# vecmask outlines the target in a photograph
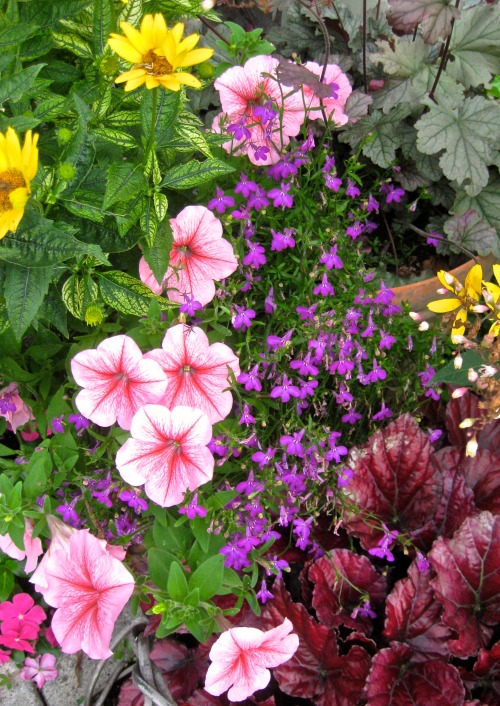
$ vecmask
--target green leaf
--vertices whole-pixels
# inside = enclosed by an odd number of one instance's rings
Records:
[[[68,98],[64,96],[55,95],[39,102],[34,111],[34,116],[41,121],[50,121],[59,116],[63,112],[68,102]]]
[[[78,275],[74,274],[67,279],[63,285],[61,293],[61,297],[66,307],[74,317],[83,320],[85,311],[88,306],[98,298],[98,285],[89,277],[82,278]]]
[[[154,207],[153,199],[147,196],[143,203],[140,219],[140,224],[141,230],[146,239],[146,242],[151,243],[154,241],[158,226],[158,221]]]
[[[137,148],[138,144],[136,140],[127,133],[110,127],[97,127],[92,129],[92,134],[105,141],[124,148]]]
[[[73,32],[53,31],[52,36],[58,48],[67,50],[79,58],[89,59],[93,59],[93,52],[89,42],[85,41],[80,35]]]
[[[459,185],[464,185],[465,191],[471,196],[476,196],[488,183],[488,171],[487,166],[495,162],[496,154],[495,149],[500,138],[500,106],[480,96],[467,98],[456,109],[445,104],[437,105],[429,102],[430,109],[415,125],[418,133],[417,146],[420,151],[426,154],[434,154],[445,150],[440,159],[440,165],[444,173],[449,179],[457,181]]]
[[[167,584],[167,591],[171,599],[177,602],[183,602],[188,593],[188,585],[185,571],[177,561],[173,561],[170,566]]]
[[[9,599],[14,588],[14,575],[8,567],[4,565],[0,565],[0,602],[3,602]]]
[[[160,305],[162,309],[169,309],[175,305],[167,300],[156,295],[139,280],[126,273],[116,270],[102,272],[96,272],[99,279],[100,292],[104,300],[108,305],[125,314],[137,316],[146,316],[148,312],[149,306],[151,299],[155,299]]]
[[[167,220],[160,224],[157,230],[152,244],[145,242],[143,246],[143,255],[158,282],[162,281],[168,267],[173,239],[170,223]]]
[[[164,147],[172,137],[174,132],[174,126],[182,106],[181,92],[161,91],[157,97],[157,108],[154,128],[155,134],[155,143],[158,149]],[[147,91],[143,95],[140,112],[142,133],[147,142],[149,138],[152,127],[152,91]]]
[[[476,352],[471,350],[467,350],[462,353],[463,362],[461,369],[455,369],[453,360],[437,371],[432,379],[432,383],[441,384],[450,384],[462,387],[470,387],[471,384],[468,378],[468,370],[471,368],[477,371],[479,368],[488,363]]]
[[[46,64],[38,64],[22,70],[15,74],[11,78],[3,79],[0,83],[0,105],[9,100],[19,100],[33,84],[39,73]]]
[[[106,189],[103,206],[106,210],[112,205],[118,202],[125,202],[134,198],[140,193],[144,193],[147,189],[148,185],[146,180],[139,166],[135,166],[129,163],[115,163],[110,166],[107,173],[106,184]]]
[[[110,85],[107,85],[97,100],[92,106],[92,110],[94,118],[100,120],[104,119],[109,108],[111,104],[112,96],[112,90]]]
[[[48,290],[50,282],[53,276],[53,267],[39,268],[25,267],[11,264],[8,268],[5,283],[5,295],[10,324],[16,337],[19,341],[22,336],[35,317]]]
[[[33,454],[26,468],[26,476],[23,485],[24,494],[29,499],[34,500],[37,496],[41,496],[45,490],[47,482],[52,470],[52,460],[50,454],[46,448]]]
[[[42,217],[38,210],[27,211],[16,232],[10,234],[3,239],[0,248],[0,260],[22,266],[29,261],[31,268],[43,268],[76,257],[84,255],[91,255],[105,265],[110,265],[99,245],[94,245],[80,242],[73,234],[73,228],[62,222],[55,223]]]
[[[175,556],[166,551],[155,548],[151,548],[148,552],[148,571],[150,577],[157,587],[163,590],[167,590],[168,578],[171,564],[175,561]]]
[[[208,524],[205,518],[195,517],[190,522],[190,526],[196,539],[200,545],[205,555],[208,552],[211,535],[207,532]]]
[[[134,26],[138,25],[144,13],[142,0],[129,0],[127,4],[123,7],[119,16],[119,23],[124,21],[128,22]]]
[[[221,553],[208,559],[196,569],[194,573],[189,576],[189,589],[192,590],[198,588],[200,592],[200,601],[206,601],[218,593],[222,585],[224,574],[224,557]]]
[[[185,164],[174,167],[167,172],[161,184],[171,189],[178,190],[193,188],[202,184],[211,182],[221,176],[233,172],[234,168],[222,161],[217,159],[208,159],[203,162],[198,162],[194,160]]]
[[[109,35],[114,30],[114,8],[112,0],[94,0],[93,25],[93,36],[94,52],[99,55],[103,54],[106,48],[107,42]]]
[[[458,9],[452,5],[451,0],[389,0],[390,10],[388,15],[392,28],[408,33],[413,32],[417,25],[421,24],[425,41],[431,44],[435,44],[440,40],[446,39],[450,34],[453,20],[461,17]]]
[[[154,192],[153,197],[154,206],[157,217],[160,222],[165,218],[168,212],[168,201],[166,196],[162,193],[158,192]]]
[[[470,196],[462,190],[458,191],[456,200],[451,210],[452,213],[462,214],[470,209],[478,211],[487,222],[496,229],[500,237],[500,178],[497,173],[492,173],[489,184],[478,194],[473,197]]]
[[[387,167],[393,162],[396,156],[396,151],[402,143],[403,132],[401,123],[411,110],[407,104],[395,107],[387,116],[376,109],[369,115],[352,125],[348,125],[344,132],[340,133],[339,140],[350,144],[353,149],[359,149],[362,145],[362,152],[380,167]]]
[[[462,18],[455,24],[449,50],[453,60],[448,60],[446,67],[446,73],[452,76],[467,88],[489,83],[492,76],[500,72],[500,8],[496,5],[479,5],[461,10]]]
[[[140,123],[140,116],[139,111],[135,110],[133,111],[120,111],[112,114],[106,117],[105,125],[111,127],[128,127],[136,125]]]
[[[39,318],[46,321],[49,324],[57,329],[65,338],[69,337],[67,321],[67,312],[59,294],[55,287],[50,287],[48,295],[43,302],[39,312]]]
[[[451,243],[458,243],[472,251],[482,256],[488,255],[496,250],[498,252],[499,239],[495,229],[483,221],[477,211],[469,210],[461,216],[454,215],[445,221],[443,228]]]
[[[88,219],[97,223],[103,223],[105,218],[105,214],[102,209],[101,205],[102,201],[102,196],[89,190],[79,189],[73,194],[71,199],[62,199],[60,203],[71,213],[82,218]]]
[[[25,40],[37,33],[38,29],[36,23],[24,23],[20,24],[9,25],[9,24],[0,30],[0,52],[13,51],[16,46],[20,44]]]
[[[180,138],[186,140],[194,148],[209,158],[214,158],[206,139],[200,129],[197,128],[190,125],[186,125],[178,122],[175,127],[175,132]]]

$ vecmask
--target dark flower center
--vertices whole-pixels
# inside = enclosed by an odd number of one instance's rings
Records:
[[[172,66],[166,58],[162,56],[159,56],[151,49],[144,57],[143,63],[138,66],[147,69],[148,74],[156,77],[166,75],[164,74],[172,73]]]

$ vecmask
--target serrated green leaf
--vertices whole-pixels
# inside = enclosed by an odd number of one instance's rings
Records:
[[[174,132],[174,126],[182,106],[181,92],[163,91],[157,95],[157,105],[154,129],[155,133],[155,143],[158,149],[164,147],[172,137]],[[141,104],[140,114],[142,131],[144,138],[148,141],[152,127],[152,91],[147,91],[143,96]]]
[[[64,96],[55,95],[42,101],[37,105],[34,111],[34,116],[41,121],[50,121],[59,116],[63,112],[68,102],[68,98]]]
[[[221,176],[233,172],[234,168],[222,161],[217,159],[208,159],[203,162],[198,162],[194,160],[186,164],[171,168],[165,175],[160,184],[174,190],[180,190],[192,188],[205,183],[209,183]]]
[[[40,319],[44,320],[57,329],[65,338],[69,337],[67,322],[67,312],[59,294],[55,287],[51,287],[38,313]]]
[[[109,264],[99,245],[83,243],[76,239],[74,235],[74,229],[63,222],[55,223],[42,217],[38,210],[26,211],[25,216],[15,233],[11,233],[3,239],[0,245],[0,260],[23,266],[28,261],[31,268],[41,268],[83,255],[91,255],[104,264]]]
[[[174,304],[156,295],[139,280],[126,273],[116,270],[102,272],[96,272],[99,279],[99,286],[102,297],[107,304],[117,310],[127,315],[142,316],[147,315],[151,298],[158,301],[162,309],[167,309],[172,308]]]
[[[175,128],[176,133],[180,138],[185,140],[196,150],[197,150],[209,158],[213,157],[211,150],[202,132],[198,128],[187,125],[177,124]]]
[[[94,0],[93,27],[93,37],[94,51],[98,54],[102,55],[104,53],[109,35],[114,30],[114,6],[112,0]]]
[[[5,295],[10,324],[15,336],[19,341],[35,317],[48,290],[50,282],[53,276],[53,271],[52,267],[41,268],[23,267],[11,264],[8,268],[5,283]]]
[[[135,139],[127,133],[110,127],[97,127],[92,129],[92,133],[96,136],[112,144],[125,148],[136,148],[138,145]]]
[[[52,36],[58,48],[67,50],[79,58],[92,59],[93,55],[92,48],[88,42],[84,40],[81,36],[72,32],[52,31]]]
[[[158,192],[154,192],[153,197],[154,206],[157,217],[160,222],[165,218],[168,212],[168,200],[166,196],[162,193]]]
[[[158,226],[158,221],[154,207],[154,203],[151,197],[147,197],[144,201],[141,211],[140,222],[141,230],[145,237],[147,242],[151,244],[154,240]]]
[[[168,594],[171,599],[177,602],[183,602],[188,593],[188,585],[185,571],[177,561],[173,561],[170,566],[169,575],[168,573],[167,590]]]
[[[478,211],[487,222],[496,229],[500,237],[500,178],[496,172],[491,174],[489,184],[478,194],[474,197],[469,196],[465,191],[459,190],[454,204],[451,209],[451,213],[455,213],[462,214],[470,209]]]
[[[106,127],[128,127],[136,125],[140,123],[140,116],[139,111],[135,110],[133,111],[120,111],[112,114],[106,117],[105,124]]]
[[[37,25],[34,23],[18,23],[20,24],[8,25],[0,30],[0,52],[4,52],[13,51],[16,46],[37,33],[38,29]]]
[[[467,88],[489,83],[492,76],[500,72],[500,8],[496,5],[479,5],[471,8],[461,10],[462,15],[460,20],[455,24],[449,49],[452,59],[448,61],[446,67],[446,73],[452,76]]]
[[[5,301],[0,300],[0,335],[4,333],[8,329],[10,325],[6,306]]]
[[[446,176],[464,186],[465,191],[472,196],[477,195],[488,183],[488,165],[494,163],[496,155],[495,148],[500,137],[500,106],[480,96],[464,99],[462,104],[455,108],[443,104],[439,105],[430,104],[429,112],[422,116],[415,126],[418,132],[417,146],[420,151],[426,154],[434,154],[445,150],[440,158],[440,165]]]
[[[98,298],[98,285],[89,277],[82,278],[74,273],[67,279],[63,285],[61,293],[61,297],[66,307],[74,317],[83,320],[85,311],[88,306]]]
[[[138,25],[144,13],[143,8],[143,4],[142,0],[129,0],[127,4],[123,7],[119,16],[119,23],[124,21],[128,22],[134,26]]]
[[[173,239],[170,222],[166,220],[161,223],[157,229],[154,239],[151,244],[147,241],[143,247],[143,255],[158,282],[162,281],[168,267]]]
[[[104,223],[105,214],[101,208],[102,196],[88,190],[80,189],[73,194],[71,199],[62,199],[60,203],[71,213],[82,218],[89,219],[97,223]]]
[[[189,590],[191,591],[198,587],[200,593],[200,601],[207,601],[219,592],[223,581],[224,573],[224,557],[221,553],[209,558],[198,567],[189,577]]]
[[[125,202],[143,193],[147,190],[147,182],[139,166],[128,163],[118,164],[115,163],[110,166],[107,172],[106,185],[106,189],[103,206],[106,210],[112,205],[118,202]]]
[[[461,216],[455,215],[447,219],[443,226],[444,232],[448,235],[448,240],[452,243],[457,243],[482,256],[486,256],[497,250],[499,245],[499,239],[495,229],[483,221],[477,211],[469,210]],[[457,249],[451,249],[457,252]]]
[[[17,100],[23,96],[34,83],[37,76],[45,64],[38,64],[21,70],[10,78],[4,79],[0,82],[0,105],[9,100]]]
[[[92,111],[95,119],[99,119],[100,120],[104,119],[107,112],[111,104],[112,94],[112,90],[110,85],[108,85],[99,97],[97,101],[92,105]]]

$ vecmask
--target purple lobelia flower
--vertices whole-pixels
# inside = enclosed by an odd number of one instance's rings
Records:
[[[235,140],[249,139],[251,138],[251,134],[250,130],[246,126],[246,116],[244,116],[236,123],[231,124],[227,127],[227,131],[234,135]]]
[[[197,516],[201,517],[205,517],[207,514],[207,509],[203,507],[198,505],[198,493],[195,493],[193,497],[188,504],[188,505],[180,508],[179,511],[180,514],[185,514],[188,519],[193,519]]]
[[[255,418],[251,415],[251,406],[244,404],[242,413],[240,418],[238,422],[239,425],[244,425],[248,426],[256,422]]]
[[[252,456],[252,460],[259,465],[261,469],[268,465],[274,456],[276,452],[275,448],[269,447],[266,452],[260,451],[255,452]]]
[[[348,179],[348,186],[345,191],[346,195],[352,198],[355,198],[360,195],[361,192],[355,182],[349,178]]]
[[[330,283],[326,274],[324,273],[320,284],[316,286],[313,290],[313,294],[324,296],[322,297],[332,296],[335,294],[333,286]]]
[[[179,312],[186,314],[189,316],[194,316],[196,311],[203,308],[202,304],[194,299],[194,297],[190,297],[187,293],[183,293],[184,303],[179,306]]]
[[[256,596],[260,601],[263,605],[268,601],[273,599],[274,595],[267,589],[266,581],[262,579],[260,590],[256,594]]]
[[[266,263],[265,249],[260,243],[247,240],[246,242],[249,249],[249,253],[243,257],[243,264],[257,269]]]
[[[272,237],[271,250],[280,252],[288,248],[294,248],[296,243],[293,237],[295,231],[291,228],[285,228],[283,233],[275,231],[271,229]]]
[[[274,299],[274,290],[273,286],[271,286],[265,300],[264,304],[265,312],[270,315],[274,314],[277,309],[277,306]]]
[[[256,182],[248,179],[248,177],[243,173],[241,173],[239,183],[238,181],[236,185],[234,191],[237,194],[241,193],[244,198],[247,198],[259,188]]]
[[[257,188],[253,194],[251,194],[248,200],[248,207],[259,211],[265,208],[269,205],[269,201],[267,198],[267,193],[265,189],[261,187],[257,187]]]
[[[390,531],[387,526],[383,523],[384,536],[378,541],[378,546],[368,550],[368,554],[390,561],[394,561],[394,556],[388,547],[393,544],[399,533],[397,530]]]
[[[285,403],[289,401],[291,397],[300,397],[300,391],[298,387],[292,384],[291,380],[284,374],[281,385],[278,385],[273,388],[270,393],[270,397],[274,399],[281,398],[281,401]]]
[[[328,253],[324,253],[320,258],[320,263],[325,265],[326,269],[330,270],[334,268],[340,269],[343,268],[343,263],[341,259],[337,254],[337,245],[335,244]]]
[[[260,391],[262,390],[262,385],[259,378],[259,365],[257,364],[247,373],[242,373],[237,377],[237,381],[245,385],[245,390],[249,391],[253,390]]]
[[[216,195],[213,199],[208,202],[208,208],[211,210],[216,210],[220,215],[224,214],[227,209],[233,207],[235,203],[234,198],[230,196],[226,196],[224,191],[218,187],[216,187]]]
[[[256,315],[256,312],[252,309],[247,309],[242,306],[234,305],[236,312],[232,318],[232,324],[235,329],[244,332],[251,326],[252,322]]]
[[[291,208],[293,205],[293,196],[288,193],[290,189],[290,184],[286,184],[283,182],[281,182],[280,188],[271,189],[268,193],[269,198],[272,199],[275,208],[281,207],[284,211],[285,208]]]
[[[134,490],[124,490],[118,495],[119,499],[126,503],[130,507],[138,514],[148,509],[148,505],[147,501],[140,497],[140,491],[138,492]]]

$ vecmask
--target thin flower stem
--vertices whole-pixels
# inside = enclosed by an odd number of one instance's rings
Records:
[[[320,82],[323,83],[330,56],[330,40],[325,22],[317,10],[302,0],[298,0],[299,4],[309,11],[317,21],[323,34],[325,54],[322,70],[320,77]],[[327,118],[323,103],[323,100],[320,96],[320,106],[323,119],[325,123],[325,128],[327,125]]]
[[[434,96],[437,87],[442,73],[446,65],[448,57],[448,52],[454,27],[455,22],[455,18],[452,18],[450,32],[445,43],[442,53],[439,67],[432,87],[429,93],[429,98],[435,103],[437,103]],[[455,7],[458,8],[461,0],[456,0]]]
[[[152,88],[152,111],[151,130],[145,153],[145,165],[147,165],[148,159],[154,143],[157,109],[157,98],[158,88]]]
[[[439,234],[430,234],[413,225],[409,223],[408,228],[416,233],[422,237],[435,239],[447,242],[449,241],[446,238]],[[451,246],[456,247],[469,256],[477,264],[479,264],[477,259],[473,252],[469,250],[465,247],[458,243],[453,242]]]

